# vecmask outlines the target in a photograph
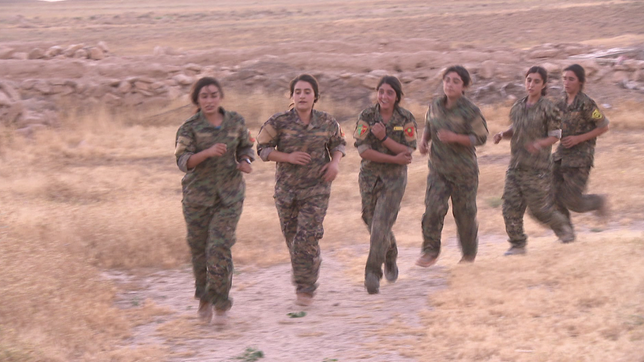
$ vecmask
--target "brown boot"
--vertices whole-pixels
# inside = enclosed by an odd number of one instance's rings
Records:
[[[437,262],[438,254],[431,252],[425,252],[416,260],[416,265],[422,267],[429,267],[433,265]]]
[[[198,315],[200,319],[206,323],[210,323],[212,319],[213,315],[213,310],[211,303],[207,301],[201,300],[200,301],[198,312]]]

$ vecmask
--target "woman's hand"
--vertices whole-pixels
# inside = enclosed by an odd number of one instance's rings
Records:
[[[411,163],[412,161],[412,157],[410,152],[401,152],[395,156],[395,160],[397,164],[402,165],[406,165]]]
[[[332,182],[337,176],[339,172],[339,166],[338,162],[332,161],[323,166],[320,172],[325,182]]]
[[[439,140],[445,143],[449,143],[456,142],[456,138],[457,134],[451,131],[443,129],[442,129],[437,132],[437,135],[439,139]]]
[[[494,140],[494,144],[498,144],[504,137],[504,132],[500,132],[496,134],[495,133],[493,140]]]
[[[237,169],[241,171],[242,172],[249,174],[253,171],[252,170],[251,164],[246,161],[246,159],[243,159],[242,161],[237,164]]]
[[[542,146],[540,142],[538,141],[534,141],[536,142],[531,142],[527,144],[525,146],[528,151],[529,152],[534,155],[534,154],[538,154],[542,148]]]
[[[227,148],[226,144],[221,143],[217,143],[205,150],[207,156],[210,157],[217,157],[221,156],[225,154],[227,150]]]
[[[307,153],[299,151],[291,152],[288,156],[288,162],[292,164],[299,165],[304,165],[308,164],[311,160],[311,156]]]
[[[381,123],[380,122],[375,124],[371,127],[371,131],[374,136],[378,139],[381,140],[386,137],[386,130],[385,126]]]
[[[571,148],[578,144],[582,142],[582,141],[579,136],[568,136],[561,139],[561,142],[565,148]]]
[[[421,155],[427,155],[429,152],[429,142],[423,139],[420,144],[419,147],[419,151]]]

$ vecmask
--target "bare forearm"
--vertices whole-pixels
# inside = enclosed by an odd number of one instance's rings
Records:
[[[290,153],[286,153],[275,150],[273,150],[267,157],[269,161],[282,162],[289,162],[288,158]]]
[[[396,163],[396,161],[395,156],[390,155],[379,152],[372,149],[368,149],[360,153],[361,158],[371,161],[381,163]]]
[[[593,130],[583,134],[579,135],[581,142],[584,142],[594,138],[598,137],[608,131],[608,125],[607,125],[603,127],[596,128]]]
[[[204,161],[211,157],[207,154],[206,150],[199,152],[190,156],[188,160],[186,165],[189,170],[193,169]]]

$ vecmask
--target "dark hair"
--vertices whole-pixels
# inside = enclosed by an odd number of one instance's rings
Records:
[[[533,66],[526,72],[525,77],[526,77],[530,74],[537,73],[540,75],[543,81],[544,85],[548,82],[548,77],[546,69],[540,66]],[[546,95],[547,88],[548,87],[544,86],[541,91],[541,95],[544,96]]]
[[[293,95],[295,86],[297,82],[302,81],[309,83],[313,89],[315,98],[314,103],[318,102],[319,96],[319,87],[318,82],[314,76],[307,74],[301,74],[295,78],[291,81],[289,86],[290,90],[290,97],[294,96]]]
[[[468,87],[471,83],[471,77],[467,69],[462,66],[458,65],[454,65],[456,66],[451,66],[446,69],[443,74],[442,79],[444,79],[449,73],[454,72],[460,77],[463,83],[463,87]],[[462,94],[465,94],[464,90]]]
[[[397,77],[393,76],[383,76],[380,80],[376,88],[378,91],[383,84],[387,84],[392,87],[396,94],[396,99],[394,107],[398,106],[404,94],[402,90],[402,86],[400,81]]]
[[[574,72],[581,84],[580,88],[580,92],[582,90],[586,80],[585,74],[585,70],[581,65],[577,64],[572,64],[564,69],[564,73],[566,71],[570,71]]]
[[[203,77],[196,82],[193,86],[190,96],[193,104],[199,106],[198,102],[199,94],[202,88],[211,85],[215,85],[218,89],[221,97],[223,100],[224,94],[223,90],[220,84],[215,78],[211,77]]]

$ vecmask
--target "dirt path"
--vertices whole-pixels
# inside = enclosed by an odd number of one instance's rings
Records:
[[[290,282],[290,263],[265,268],[243,267],[237,269],[231,294],[235,303],[230,313],[229,325],[223,328],[201,325],[196,317],[196,302],[193,298],[193,278],[189,268],[156,272],[143,278],[111,273],[110,278],[140,287],[119,294],[117,305],[121,308],[130,308],[148,299],[161,307],[166,307],[172,312],[157,318],[154,322],[136,327],[133,338],[125,342],[129,346],[160,344],[169,348],[172,353],[171,361],[229,361],[241,356],[248,347],[264,352],[264,361],[347,361],[358,360],[381,361],[414,361],[395,352],[371,348],[369,343],[378,343],[378,330],[395,321],[414,327],[420,326],[419,311],[427,309],[427,295],[445,285],[445,269],[441,267],[423,269],[412,266],[418,254],[417,248],[399,249],[400,278],[395,284],[388,284],[383,280],[380,295],[368,295],[360,282],[347,276],[347,268],[339,259],[346,258],[347,252],[355,256],[366,255],[368,251],[367,246],[324,252],[318,293],[312,306],[301,307],[294,304],[294,288]],[[289,318],[288,313],[306,311],[303,318]]]

